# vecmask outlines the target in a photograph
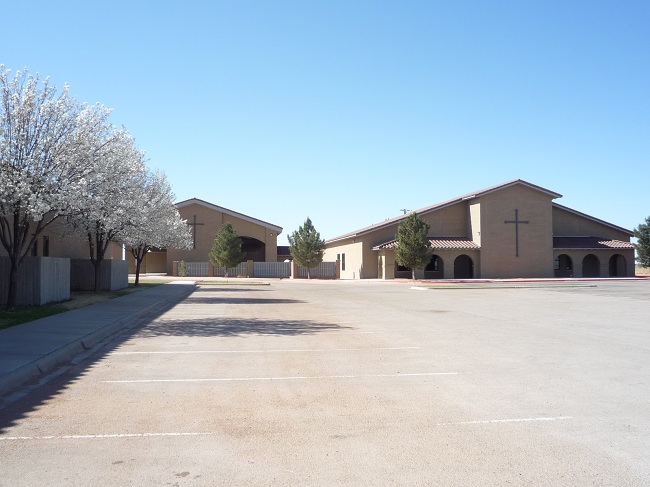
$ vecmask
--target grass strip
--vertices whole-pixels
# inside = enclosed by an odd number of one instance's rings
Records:
[[[104,291],[97,293],[90,291],[86,291],[72,292],[70,300],[52,304],[48,304],[40,306],[21,306],[12,311],[6,311],[4,308],[0,309],[0,330],[72,310],[130,294],[132,293],[151,288],[169,281],[140,281],[139,286],[135,287],[131,281],[128,287],[120,290],[112,291]]]

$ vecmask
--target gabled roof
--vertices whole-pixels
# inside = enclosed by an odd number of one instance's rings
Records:
[[[227,209],[197,198],[192,198],[174,204],[177,209],[179,209],[194,204],[200,205],[215,211],[217,211],[264,227],[275,232],[279,235],[282,231],[282,227],[260,220],[250,216]]]
[[[562,195],[520,179],[516,179],[494,186],[463,195],[453,199],[422,208],[414,211],[419,215],[425,214],[445,208],[464,201],[472,199],[517,185],[522,185],[547,194],[553,199],[561,197]],[[408,217],[408,213],[365,228],[336,237],[327,241],[329,243],[363,235],[375,230],[389,226],[400,222]]]
[[[480,246],[470,239],[463,237],[429,237],[429,242],[432,249],[437,250],[455,250],[480,249]],[[373,247],[372,250],[393,250],[397,245],[397,240],[393,240]]]
[[[553,248],[557,250],[566,249],[564,250],[579,249],[587,250],[608,249],[634,249],[634,245],[631,243],[618,240],[612,240],[595,237],[579,237],[570,236],[566,237],[553,237]]]
[[[553,202],[553,207],[560,209],[595,222],[609,227],[621,232],[625,233],[633,237],[633,231],[626,229],[594,217],[559,204]]]

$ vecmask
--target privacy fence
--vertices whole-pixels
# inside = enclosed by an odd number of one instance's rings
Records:
[[[128,287],[128,261],[108,259],[101,262],[99,268],[100,275],[99,280],[100,290],[105,291],[112,291],[122,289]],[[72,291],[89,291],[94,290],[95,280],[95,267],[89,259],[72,259],[70,262],[70,287]]]
[[[20,266],[19,271],[17,294],[17,304],[22,306],[35,305],[42,305],[47,303],[63,301],[70,299],[70,260],[65,258],[41,257],[27,257]],[[0,257],[0,305],[6,304],[8,294],[9,278],[11,264],[9,257]]]
[[[292,265],[293,267],[293,278],[308,278],[308,270],[310,278],[333,279],[338,278],[337,262],[324,262],[313,268],[309,269],[296,265],[291,262],[256,262],[250,261],[240,263],[237,267],[231,268],[215,267],[211,266],[209,262],[190,262],[176,261],[174,264],[174,275],[197,277],[223,277],[227,275],[231,277],[281,278],[288,278],[292,277]]]

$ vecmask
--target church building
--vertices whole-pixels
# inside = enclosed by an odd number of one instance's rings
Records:
[[[148,252],[143,263],[142,273],[166,273],[172,276],[174,262],[207,262],[209,253],[217,233],[225,223],[230,223],[242,241],[242,249],[246,254],[246,260],[252,260],[258,262],[274,262],[278,260],[277,237],[282,231],[282,227],[227,209],[197,198],[192,198],[175,204],[182,219],[186,220],[192,235],[192,248],[188,250],[171,248]],[[133,258],[129,256],[130,268],[134,269]]]
[[[633,277],[635,272],[634,259],[634,247],[630,240],[633,235],[632,231],[561,205],[553,201],[562,195],[519,179],[477,191],[440,203],[417,210],[416,214],[430,225],[429,240],[433,255],[425,269],[416,270],[416,278],[431,279],[594,277]],[[409,215],[403,215],[326,241],[325,260],[340,260],[342,279],[358,279],[375,278],[386,279],[411,277],[411,270],[395,263],[395,254],[397,226]]]

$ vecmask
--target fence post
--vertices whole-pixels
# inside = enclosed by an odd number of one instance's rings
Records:
[[[246,277],[250,278],[254,276],[254,261],[252,260],[247,260],[247,268]]]
[[[299,278],[298,264],[294,261],[296,260],[291,260],[290,263],[290,279],[294,279]]]
[[[340,259],[337,259],[335,262],[336,266],[335,275],[335,279],[341,280],[340,279],[341,265]]]

